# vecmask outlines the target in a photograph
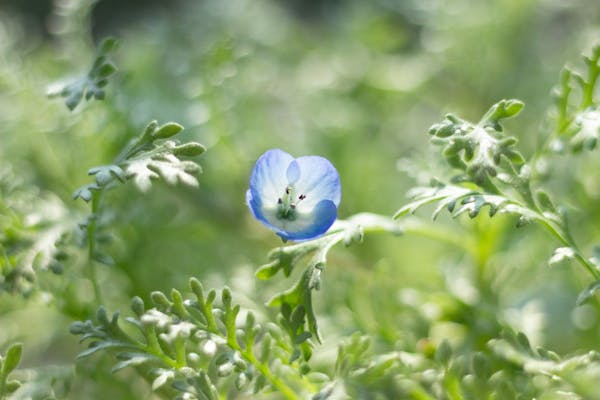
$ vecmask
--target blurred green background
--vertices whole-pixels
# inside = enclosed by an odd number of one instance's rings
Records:
[[[5,186],[17,185],[30,201],[12,204],[25,215],[62,209],[74,223],[90,212],[86,203],[71,200],[72,191],[89,181],[88,168],[109,163],[123,146],[151,120],[181,122],[185,138],[203,143],[209,150],[197,160],[203,167],[199,190],[157,184],[144,195],[127,185],[111,192],[105,203],[115,212],[109,231],[115,239],[108,249],[117,264],[100,270],[102,288],[109,310],[125,310],[132,295],[148,299],[150,291],[183,288],[191,275],[211,286],[229,285],[243,304],[261,309],[268,298],[292,281],[259,282],[252,275],[270,249],[281,244],[277,237],[252,218],[243,200],[254,161],[268,148],[281,148],[295,156],[314,154],[329,158],[340,172],[343,190],[340,218],[365,210],[390,216],[406,202],[406,190],[430,175],[450,175],[428,143],[427,129],[449,111],[475,121],[499,98],[519,98],[527,104],[523,114],[508,124],[527,156],[550,130],[546,112],[553,106],[550,93],[565,62],[579,64],[579,57],[600,35],[600,8],[595,0],[504,0],[494,1],[386,0],[286,1],[98,1],[3,1],[0,5],[0,166]],[[575,310],[574,298],[589,281],[573,267],[549,269],[545,263],[558,243],[534,225],[516,231],[511,217],[452,221],[444,215],[434,226],[454,239],[475,241],[478,251],[473,255],[426,232],[401,237],[369,236],[362,245],[334,251],[315,301],[325,342],[315,350],[316,364],[330,362],[339,338],[357,330],[373,335],[381,346],[417,347],[421,338],[448,338],[461,347],[477,349],[498,332],[498,320],[526,332],[531,340],[565,354],[580,349],[597,349],[599,307],[595,303]],[[25,342],[25,367],[64,366],[68,377],[74,356],[82,348],[66,331],[71,320],[89,318],[92,300],[83,260],[76,259],[59,277],[45,271],[37,276],[41,289],[28,298],[0,292],[0,345],[17,339]],[[600,186],[597,179],[600,167],[596,154],[575,160],[553,160],[553,176],[543,184],[571,209],[577,238],[588,250],[600,234]],[[86,73],[94,56],[94,44],[107,35],[122,40],[114,59],[120,73],[108,86],[106,100],[86,102],[71,113],[60,99],[46,98],[48,85]],[[99,357],[77,364],[78,377],[71,382],[70,398],[133,398],[150,390],[132,380],[130,370],[111,377],[109,363]],[[417,167],[408,174],[406,158]]]

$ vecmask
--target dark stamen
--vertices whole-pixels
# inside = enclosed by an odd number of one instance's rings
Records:
[[[285,192],[286,190],[286,194],[290,194],[290,188],[288,187],[287,186]]]
[[[280,198],[278,198],[278,204],[282,204],[282,199]]]
[[[303,200],[307,197],[303,194],[302,194],[299,196],[299,200]]]

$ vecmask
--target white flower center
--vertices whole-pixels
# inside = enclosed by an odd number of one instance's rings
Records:
[[[296,191],[293,185],[288,185],[283,196],[278,198],[277,214],[277,218],[280,219],[292,221],[296,219],[296,206],[307,197],[303,194],[296,196]]]

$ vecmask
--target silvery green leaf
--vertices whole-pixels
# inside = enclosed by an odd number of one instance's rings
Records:
[[[551,257],[548,262],[550,266],[555,266],[571,260],[575,257],[575,250],[570,247],[561,247],[556,249]]]
[[[175,371],[171,370],[161,369],[159,369],[159,373],[157,377],[153,380],[152,385],[152,390],[155,391],[161,387],[170,380],[172,380],[173,379],[175,375]]]
[[[151,362],[160,362],[159,358],[153,355],[145,353],[135,352],[125,352],[117,354],[117,358],[124,360],[116,364],[110,371],[114,373],[120,370],[129,366],[135,366]]]

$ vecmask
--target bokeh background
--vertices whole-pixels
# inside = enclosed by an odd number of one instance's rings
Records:
[[[183,138],[200,142],[209,150],[197,160],[203,166],[199,190],[157,183],[149,193],[141,194],[128,184],[111,192],[106,203],[115,214],[109,230],[114,239],[107,249],[116,263],[99,271],[108,309],[125,311],[132,295],[148,299],[151,291],[184,288],[191,275],[211,286],[229,285],[242,303],[272,315],[262,304],[292,280],[261,282],[252,276],[270,249],[282,243],[251,217],[243,201],[249,175],[256,158],[269,148],[281,148],[295,155],[317,154],[329,158],[340,172],[343,190],[340,218],[365,210],[390,216],[406,202],[406,191],[427,176],[450,174],[428,141],[427,129],[449,111],[475,121],[497,100],[516,97],[527,104],[523,113],[506,127],[520,139],[522,152],[528,156],[551,130],[552,89],[564,64],[580,65],[579,55],[600,38],[600,8],[595,0],[501,0],[497,1],[385,0],[277,1],[261,0],[151,1],[3,0],[0,4],[0,167],[5,197],[10,187],[28,194],[29,203],[12,204],[26,214],[61,212],[73,223],[90,211],[87,204],[70,199],[74,189],[89,182],[88,168],[109,163],[127,141],[151,120],[180,122],[186,129]],[[366,236],[364,244],[334,250],[315,301],[325,343],[315,350],[316,366],[330,364],[340,338],[357,330],[374,336],[379,346],[417,347],[422,339],[448,338],[458,346],[477,350],[498,332],[500,322],[526,332],[532,341],[564,354],[598,348],[598,304],[575,308],[576,295],[589,281],[574,265],[551,269],[546,264],[557,242],[536,226],[515,230],[512,217],[451,220],[443,215],[430,230],[402,236]],[[90,318],[92,297],[83,259],[75,257],[59,277],[44,271],[37,276],[39,288],[28,297],[0,292],[0,346],[16,339],[25,342],[24,366],[47,379],[56,392],[70,398],[136,398],[151,391],[130,370],[111,375],[108,357],[77,362],[73,379],[73,358],[82,348],[67,330],[73,320]],[[600,235],[600,165],[595,154],[567,160],[553,158],[551,178],[540,183],[570,208],[577,238],[588,251]],[[108,35],[121,39],[114,60],[120,71],[107,88],[106,100],[86,102],[70,113],[62,100],[46,98],[49,85],[86,73],[94,56],[95,44]],[[478,251],[469,254],[458,244],[471,239]],[[417,216],[427,221],[427,209]]]

